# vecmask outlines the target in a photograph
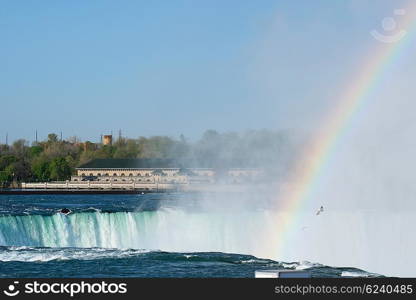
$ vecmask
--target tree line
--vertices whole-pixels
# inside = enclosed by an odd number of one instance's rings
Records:
[[[179,166],[208,168],[249,167],[269,167],[273,165],[276,172],[282,172],[289,166],[294,154],[295,144],[288,131],[252,130],[241,133],[232,132],[220,133],[214,130],[208,130],[196,142],[190,142],[182,135],[178,138],[163,136],[141,137],[135,139],[120,137],[110,145],[105,145],[87,141],[81,142],[75,137],[60,141],[55,133],[49,134],[46,140],[30,144],[26,140],[22,139],[17,140],[11,145],[0,144],[0,187],[8,186],[12,183],[36,181],[58,181],[67,180],[75,172],[75,168],[93,159],[100,158],[164,158],[176,160]]]

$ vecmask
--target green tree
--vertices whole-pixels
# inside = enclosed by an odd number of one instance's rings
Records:
[[[39,181],[49,181],[50,177],[50,175],[49,162],[43,159],[40,159],[32,163],[31,169],[32,173],[38,182]]]
[[[18,158],[16,156],[12,155],[5,155],[0,157],[0,170],[3,170],[11,164],[17,162],[18,160]]]
[[[50,166],[49,164],[50,178],[53,180],[68,180],[71,174],[71,169],[67,161],[62,157],[57,157],[51,161]]]
[[[4,187],[8,185],[8,184],[12,179],[12,173],[11,175],[9,171],[0,171],[0,187]]]
[[[169,137],[163,136],[152,136],[154,137],[147,138],[141,137],[138,142],[138,158],[172,158],[172,153],[175,145],[175,141]]]
[[[55,133],[51,133],[49,134],[48,135],[48,143],[54,143],[58,142],[58,137]]]
[[[20,158],[24,158],[26,156],[27,150],[27,141],[23,139],[21,139],[14,141],[12,147],[12,151],[16,156]]]
[[[29,154],[31,158],[37,157],[38,156],[43,152],[43,148],[40,146],[36,145],[29,148]]]
[[[5,171],[10,172],[8,173],[12,174],[13,180],[21,181],[30,178],[30,164],[26,161],[22,159],[10,164],[7,168],[6,166]]]

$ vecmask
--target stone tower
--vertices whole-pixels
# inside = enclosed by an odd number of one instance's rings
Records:
[[[104,135],[103,138],[103,145],[112,145],[112,135]]]

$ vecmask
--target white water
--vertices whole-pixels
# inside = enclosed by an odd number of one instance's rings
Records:
[[[257,253],[260,245],[256,242],[256,235],[263,230],[264,220],[270,219],[270,213],[263,211],[246,213],[242,212],[235,214],[231,212],[201,213],[193,213],[175,209],[163,209],[158,211],[146,212],[127,212],[105,213],[96,212],[71,214],[67,216],[60,214],[49,216],[32,215],[24,216],[6,216],[0,217],[0,245],[7,246],[62,247],[82,247],[86,248],[95,247],[107,248],[159,250],[177,252],[192,252],[215,251],[234,253]]]
[[[354,267],[370,272],[391,276],[401,276],[406,277],[415,276],[416,270],[411,266],[415,266],[415,258],[416,240],[414,236],[414,231],[415,214],[411,212],[365,211],[349,212],[327,211],[317,216],[313,213],[302,213],[298,216],[298,220],[286,238],[281,240],[277,236],[269,245],[276,245],[280,242],[284,243],[278,255],[280,261],[299,261],[304,260],[337,267]],[[268,253],[263,253],[263,257],[270,257],[279,250],[275,247],[271,246]]]
[[[13,261],[28,262],[44,262],[58,260],[89,260],[105,258],[123,258],[140,255],[149,252],[144,250],[126,250],[114,249],[92,248],[85,249],[81,248],[44,248],[22,247],[8,247],[0,251],[0,262],[9,262]]]
[[[371,273],[361,272],[355,272],[347,271],[343,271],[341,274],[342,277],[370,277]]]
[[[135,249],[158,250],[176,252],[197,252],[214,251],[230,253],[250,254],[254,256],[289,262],[308,261],[336,267],[354,267],[378,274],[397,276],[414,276],[414,270],[410,267],[414,262],[414,251],[416,243],[413,233],[414,213],[410,212],[372,211],[339,211],[326,207],[325,211],[318,216],[313,212],[302,212],[285,240],[275,235],[276,219],[288,217],[284,214],[265,210],[249,211],[226,211],[192,212],[179,209],[165,209],[149,212],[127,212],[105,213],[99,212],[77,213],[66,216],[61,214],[49,216],[32,215],[22,216],[0,216],[0,246],[104,248],[113,249]],[[67,252],[63,253],[28,250],[24,255],[9,250],[2,253],[0,260],[46,261],[68,257],[82,257],[82,252]],[[309,267],[315,264],[298,264],[296,268]],[[93,256],[99,256],[102,252],[93,252]],[[277,246],[283,242],[279,252]],[[114,255],[123,255],[116,251]],[[103,256],[109,255],[103,252]]]

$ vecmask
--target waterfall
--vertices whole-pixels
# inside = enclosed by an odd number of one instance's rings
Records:
[[[303,261],[318,262],[326,265],[355,267],[376,273],[394,276],[413,276],[415,271],[411,268],[416,241],[413,236],[415,214],[411,212],[365,211],[326,211],[317,217],[315,213],[301,213],[291,235],[282,240],[273,234],[276,224],[276,219],[290,217],[288,213],[271,210],[258,210],[235,213],[231,211],[192,212],[179,209],[163,209],[155,211],[127,212],[90,212],[74,213],[66,216],[61,214],[47,215],[0,216],[0,246],[52,247],[57,248],[66,247],[158,250],[174,252],[217,252],[247,254],[288,262]]]
[[[14,216],[0,216],[0,246],[63,247],[78,247],[85,248],[98,247],[107,248],[160,250],[184,252],[189,251],[215,251],[237,253],[254,253],[258,251],[258,246],[256,242],[256,234],[262,231],[264,221],[270,218],[268,212],[251,212],[235,214],[229,212],[205,213],[201,212],[191,213],[176,209],[164,209],[156,211],[104,213],[100,212],[76,213],[68,215],[56,214],[48,216],[36,215]]]

